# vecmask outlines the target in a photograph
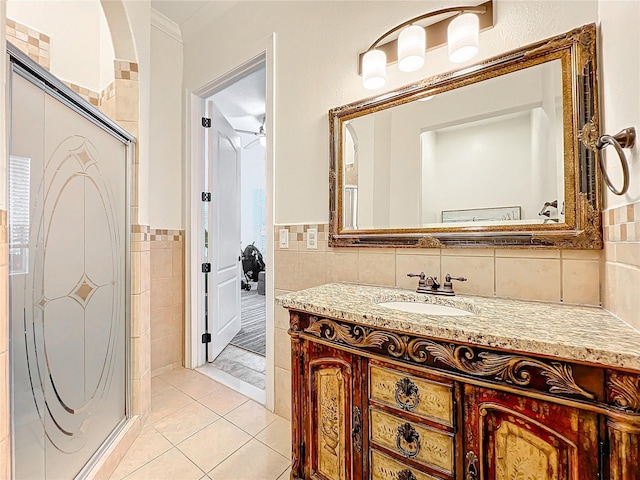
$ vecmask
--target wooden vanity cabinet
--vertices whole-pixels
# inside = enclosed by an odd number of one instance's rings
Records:
[[[472,479],[496,479],[575,480],[600,478],[599,464],[601,459],[599,416],[591,412],[490,389],[465,385],[464,389],[466,470]]]
[[[640,374],[607,368],[422,337],[291,310],[289,332],[292,339],[292,480],[622,480],[640,480]]]
[[[300,410],[304,420],[303,433],[300,438],[301,454],[304,459],[304,478],[327,480],[345,480],[362,478],[363,453],[362,438],[362,398],[363,390],[361,384],[363,375],[360,365],[364,362],[358,357],[317,343],[306,343],[298,358],[302,380],[301,389],[303,399]]]

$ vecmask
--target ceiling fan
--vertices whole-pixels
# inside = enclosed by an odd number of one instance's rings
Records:
[[[244,149],[252,148],[259,143],[262,147],[266,146],[266,137],[265,126],[266,116],[263,116],[262,124],[260,126],[257,132],[239,129],[235,129],[238,132],[255,135],[257,138],[252,141],[245,146],[244,145]]]

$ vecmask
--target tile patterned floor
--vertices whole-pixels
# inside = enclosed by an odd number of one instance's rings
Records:
[[[289,479],[290,469],[291,430],[289,421],[270,412],[258,403],[195,371],[180,368],[152,379],[152,412],[149,420],[113,474],[110,480],[282,480]]]

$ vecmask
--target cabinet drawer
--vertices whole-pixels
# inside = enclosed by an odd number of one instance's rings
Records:
[[[371,365],[369,373],[369,393],[371,400],[396,408],[404,410],[421,417],[437,421],[448,426],[453,426],[453,396],[452,389],[449,385],[441,384],[393,370]]]
[[[371,450],[371,459],[370,480],[438,480],[437,478],[403,464],[375,450]]]
[[[374,443],[413,460],[439,469],[448,474],[452,474],[454,466],[454,440],[452,435],[406,420],[371,407],[370,412],[370,440]]]

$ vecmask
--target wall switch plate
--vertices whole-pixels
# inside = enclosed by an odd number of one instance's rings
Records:
[[[317,229],[315,228],[311,228],[307,229],[307,249],[316,249],[318,248],[317,237]]]
[[[282,249],[288,249],[289,247],[289,239],[288,237],[289,233],[288,229],[279,229],[279,247]]]

